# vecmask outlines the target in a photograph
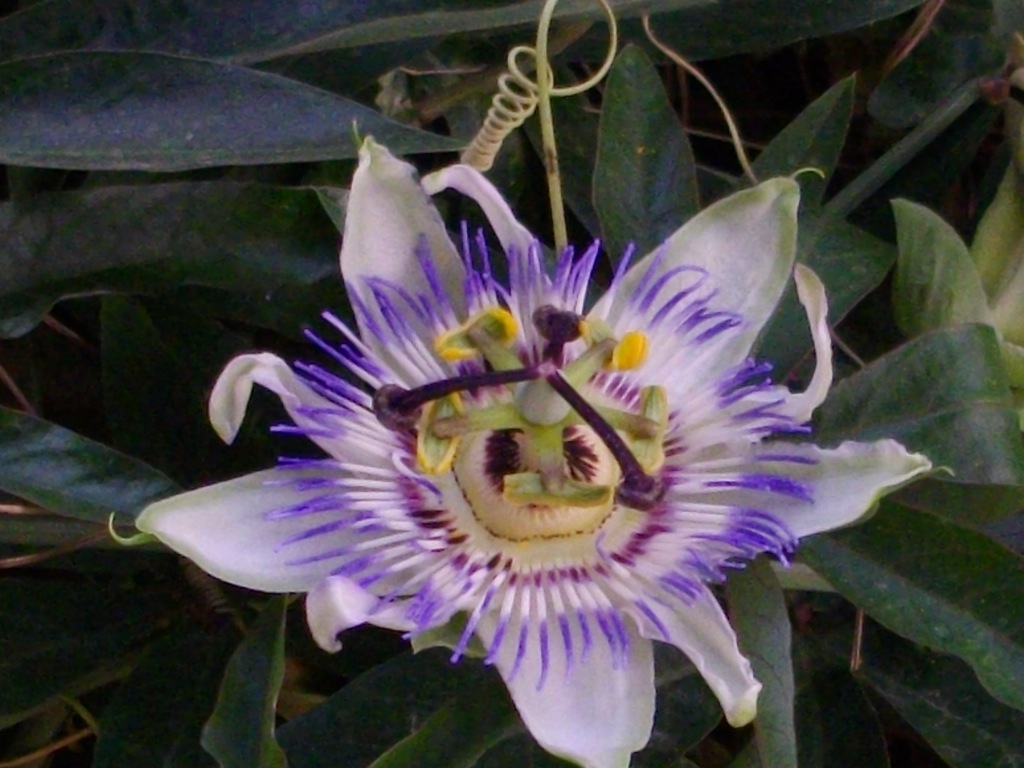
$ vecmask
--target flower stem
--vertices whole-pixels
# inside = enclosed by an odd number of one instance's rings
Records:
[[[557,153],[557,149],[551,102],[554,78],[548,57],[548,37],[551,18],[558,0],[547,0],[542,11],[538,27],[536,51],[538,107],[538,117],[540,122],[544,165],[549,194],[555,252],[559,254],[568,246],[568,238]]]

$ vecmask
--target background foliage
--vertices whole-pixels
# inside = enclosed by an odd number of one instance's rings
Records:
[[[220,367],[238,351],[264,348],[307,357],[300,330],[326,307],[346,311],[337,271],[337,241],[355,150],[352,125],[429,169],[450,162],[479,125],[509,46],[530,40],[540,3],[499,0],[321,1],[8,0],[0,3],[0,654],[0,766],[298,768],[338,766],[553,766],[561,763],[532,744],[494,673],[469,660],[453,668],[438,650],[411,656],[399,638],[373,628],[353,630],[337,657],[317,651],[288,601],[227,588],[162,550],[119,548],[105,533],[108,514],[126,527],[144,504],[178,490],[268,465],[278,451],[267,432],[282,415],[271,398],[259,398],[235,446],[221,446],[205,421],[205,398]],[[836,591],[808,592],[800,568],[778,575],[764,562],[736,575],[725,591],[745,648],[768,683],[755,727],[730,730],[700,676],[676,652],[660,647],[657,722],[636,766],[954,766],[1024,767],[1024,528],[1021,524],[1024,448],[996,333],[987,325],[944,326],[905,340],[893,319],[889,276],[898,252],[890,201],[899,196],[941,212],[968,241],[1008,161],[1000,118],[1004,53],[1024,14],[1014,0],[647,0],[617,0],[625,46],[602,88],[555,105],[573,239],[607,243],[606,277],[627,241],[649,248],[705,204],[743,185],[717,109],[701,89],[648,45],[637,18],[646,11],[664,41],[703,67],[732,105],[761,177],[815,166],[825,178],[803,173],[800,255],[827,283],[842,377],[815,421],[819,442],[892,436],[950,469],[887,500],[872,522],[806,541],[799,554]],[[492,176],[536,233],[547,233],[536,127],[529,125],[507,143]],[[558,78],[579,80],[602,55],[605,31],[590,0],[563,0],[556,32]],[[791,295],[761,341],[760,351],[789,382],[803,375],[811,342]],[[474,215],[446,198],[451,221]]]

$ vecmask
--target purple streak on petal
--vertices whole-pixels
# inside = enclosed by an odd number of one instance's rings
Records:
[[[695,336],[695,340],[700,343],[706,342],[725,331],[738,327],[742,325],[742,319],[738,316],[733,316],[725,319],[708,329]]]
[[[560,613],[557,618],[565,652],[566,666],[566,674],[568,674],[573,664],[573,641],[571,629],[568,618],[564,613]]]
[[[495,632],[484,660],[484,665],[492,665],[499,652],[509,625],[510,621],[508,616],[499,615],[499,617]]]
[[[636,607],[652,624],[661,636],[664,641],[671,642],[671,637],[665,625],[649,605],[643,599],[638,599],[633,603]]]
[[[595,615],[598,624],[608,644],[612,659],[612,668],[616,670],[623,668],[625,659],[621,646],[619,633],[614,625],[615,614],[598,610]]]
[[[556,260],[555,271],[553,278],[551,279],[556,292],[564,298],[568,281],[574,261],[575,253],[573,246],[567,245]]]
[[[631,304],[639,311],[646,312],[649,307],[649,303],[646,307],[643,302],[643,297],[647,296],[649,284],[654,280],[667,251],[662,244],[653,254],[647,258],[647,262],[644,266],[644,270],[629,299]]]
[[[415,254],[434,299],[439,305],[447,307],[450,301],[447,295],[430,249],[429,243],[425,235],[421,235],[417,242]]]
[[[813,466],[819,463],[817,459],[812,457],[793,454],[761,454],[756,457],[757,462],[770,462],[789,463]]]
[[[659,578],[659,584],[669,592],[681,598],[688,603],[693,601],[700,593],[702,588],[699,583],[676,572],[670,572],[663,575]]]
[[[609,292],[613,291],[624,277],[636,253],[636,246],[634,242],[629,242],[626,246],[622,255],[617,265],[611,282],[608,289]]]
[[[704,485],[708,488],[743,489],[768,492],[774,494],[786,496],[808,502],[814,502],[809,486],[793,479],[774,475],[762,474],[748,474],[729,479],[705,481]]]
[[[492,584],[485,593],[478,606],[468,620],[453,651],[453,653],[450,659],[452,663],[458,662],[464,654],[466,649],[479,622],[480,617],[485,613],[498,589]]]
[[[582,641],[583,645],[581,651],[580,660],[584,662],[592,647],[593,641],[592,634],[586,614],[581,611],[576,614],[578,624],[580,628]]]
[[[541,690],[547,678],[549,667],[549,646],[548,625],[548,621],[542,621],[539,626],[538,631],[538,638],[541,663],[541,670],[536,689]]]
[[[511,671],[505,681],[510,683],[517,675],[520,669],[525,656],[527,646],[529,625],[525,618],[520,627],[516,644],[516,653]],[[485,664],[489,662],[485,658]]]

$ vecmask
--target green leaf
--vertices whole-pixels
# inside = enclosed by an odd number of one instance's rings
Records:
[[[1012,707],[1024,710],[1024,606],[1018,597],[1024,593],[1024,560],[983,534],[884,501],[878,514],[868,523],[842,532],[812,537],[801,544],[800,556],[850,600],[888,628],[918,644],[956,655],[968,663],[991,694]]]
[[[227,447],[217,436],[208,422],[206,398],[219,372],[231,357],[247,349],[251,343],[224,330],[220,325],[173,304],[155,302],[147,306],[126,297],[110,296],[102,298],[101,321],[101,343],[104,405],[114,447],[166,470],[184,486],[191,487],[231,475],[237,475],[273,464],[276,453],[269,437],[267,420],[246,418],[244,438]]]
[[[142,638],[156,630],[167,609],[167,596],[154,590],[141,597],[122,588],[54,579],[36,579],[14,577],[5,579],[0,594],[0,678],[0,729],[18,720],[17,715],[79,685],[89,689],[117,677],[116,671],[126,663],[126,658]],[[84,683],[91,676],[93,684]]]
[[[799,764],[801,768],[833,768],[837,766],[856,766],[860,768],[889,768],[885,737],[879,720],[864,692],[845,669],[830,667],[816,670],[801,682],[797,695],[796,709]]]
[[[284,628],[288,597],[283,594],[270,599],[228,663],[213,712],[202,731],[201,745],[216,758],[221,768],[287,768],[287,761],[283,751],[274,738],[276,701],[284,675]]]
[[[727,2],[689,4],[686,8],[660,16],[653,16],[651,21],[656,34],[674,49],[683,52],[691,60],[717,58],[747,52],[760,52],[778,48],[798,40],[820,37],[858,28],[886,18],[890,18],[920,5],[921,0],[831,0],[827,3],[808,2],[804,0],[731,0]],[[624,38],[634,33],[628,24],[623,31]]]
[[[399,656],[365,673],[346,685],[320,706],[290,721],[279,729],[278,740],[286,751],[291,768],[336,768],[340,766],[367,766],[382,753],[416,732],[418,723],[422,723],[465,692],[481,685],[483,680],[497,673],[467,659],[454,665],[449,661],[450,650],[433,649],[416,654]]]
[[[117,689],[102,714],[101,729],[94,753],[92,768],[152,768],[155,764],[167,768],[203,768],[217,765],[200,746],[200,729],[213,708],[221,675],[238,635],[229,626],[213,632],[196,624],[178,627],[150,648],[139,665]]]
[[[132,519],[145,505],[181,490],[169,478],[145,464],[101,444],[41,419],[0,407],[0,489],[56,513],[104,524],[111,513]]]
[[[761,179],[782,175],[789,175],[801,170],[816,169],[824,173],[823,177],[813,173],[802,173],[798,178],[802,188],[801,215],[818,208],[825,190],[839,160],[840,154],[845,142],[853,107],[855,78],[851,76],[834,85],[800,113],[783,131],[778,134],[758,156],[753,165],[755,173]]]
[[[227,165],[296,162],[356,157],[359,147],[354,135],[371,135],[398,154],[455,150],[460,143],[397,123],[360,104],[287,78],[223,63],[188,59],[148,52],[87,52],[54,54],[0,65],[0,163],[80,169],[137,169],[165,171]]]
[[[299,5],[268,0],[230,1],[213,4],[184,0],[170,7],[155,0],[118,0],[107,4],[101,17],[92,6],[71,0],[42,0],[7,18],[0,27],[0,59],[82,47],[156,50],[200,57],[228,57],[243,61],[257,61],[295,53],[391,43],[470,32],[498,32],[537,24],[538,6],[514,0],[410,0],[400,3],[343,3],[314,0]],[[693,56],[724,55],[745,50],[764,50],[797,40],[859,27],[914,7],[921,0],[834,0],[827,7],[796,0],[738,0],[723,8],[712,0],[613,0],[612,5],[619,19],[683,9],[662,19],[671,44]],[[563,0],[555,10],[555,19],[601,21],[601,8],[588,0]]]
[[[694,158],[689,142],[665,93],[664,87],[651,62],[641,49],[630,45],[620,53],[609,75],[603,102],[593,180],[594,200],[600,218],[605,250],[617,261],[630,242],[635,243],[639,255],[646,254],[660,244],[699,209]]]
[[[69,296],[112,291],[153,293],[167,291],[179,285],[213,287],[234,291],[260,292],[264,299],[250,311],[258,315],[282,291],[330,279],[338,285],[338,297],[342,297],[337,262],[337,233],[320,206],[315,191],[262,187],[225,182],[125,186],[37,196],[22,205],[0,204],[0,234],[6,246],[0,253],[0,272],[5,276],[0,292],[0,335],[13,336],[28,332],[57,300]]]
[[[1001,704],[988,695],[968,666],[951,657],[934,653],[888,636],[869,625],[865,633],[864,662],[856,675],[884,698],[952,768],[1016,768],[1024,764],[1024,713]]]
[[[951,468],[956,483],[1024,485],[1024,448],[994,332],[989,326],[971,325],[927,333],[888,354],[836,385],[815,417],[816,441],[832,444],[842,439],[870,440],[887,436],[898,440],[911,450],[926,453],[935,465]]]
[[[858,303],[882,282],[895,260],[895,248],[852,224],[840,222],[829,224],[826,229],[807,235],[808,228],[801,230],[801,247],[805,248],[798,259],[815,271],[826,287],[829,309],[829,323],[834,326]],[[756,354],[771,361],[782,375],[794,368],[813,349],[806,312],[797,300],[795,288],[789,287],[760,341]]]
[[[924,118],[944,96],[965,82],[991,73],[1000,66],[1005,50],[990,35],[993,18],[991,0],[954,0],[947,3],[907,57],[900,61],[872,92],[867,104],[869,114],[885,126],[897,130],[910,128]]]
[[[417,730],[389,749],[371,764],[371,768],[470,768],[493,745],[522,729],[519,718],[500,679],[488,676],[478,685],[468,689],[433,713]]]
[[[893,287],[893,300],[896,322],[905,335],[914,336],[926,331],[966,323],[991,323],[991,317],[980,277],[966,245],[954,229],[937,214],[925,207],[905,200],[896,200],[892,203],[896,221],[899,252]]]
[[[757,716],[754,725],[757,748],[761,764],[775,768],[797,768],[797,746],[794,716],[794,701],[795,695],[791,649],[791,629],[784,594],[768,560],[762,557],[754,561],[746,568],[730,575],[726,588],[732,622],[738,636],[741,650],[750,660],[755,676],[764,685],[758,699]]]

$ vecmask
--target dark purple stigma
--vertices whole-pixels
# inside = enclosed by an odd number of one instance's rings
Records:
[[[564,346],[580,337],[580,330],[581,316],[573,312],[558,309],[551,305],[543,305],[533,312],[532,320],[538,332],[547,342],[543,351],[544,359],[553,361],[560,365],[562,361],[562,353]]]
[[[540,374],[535,367],[506,371],[487,371],[448,378],[410,389],[393,384],[382,385],[373,395],[372,408],[379,422],[389,429],[396,431],[412,431],[419,420],[421,407],[427,403],[454,393],[488,387],[522,382],[539,378]]]

